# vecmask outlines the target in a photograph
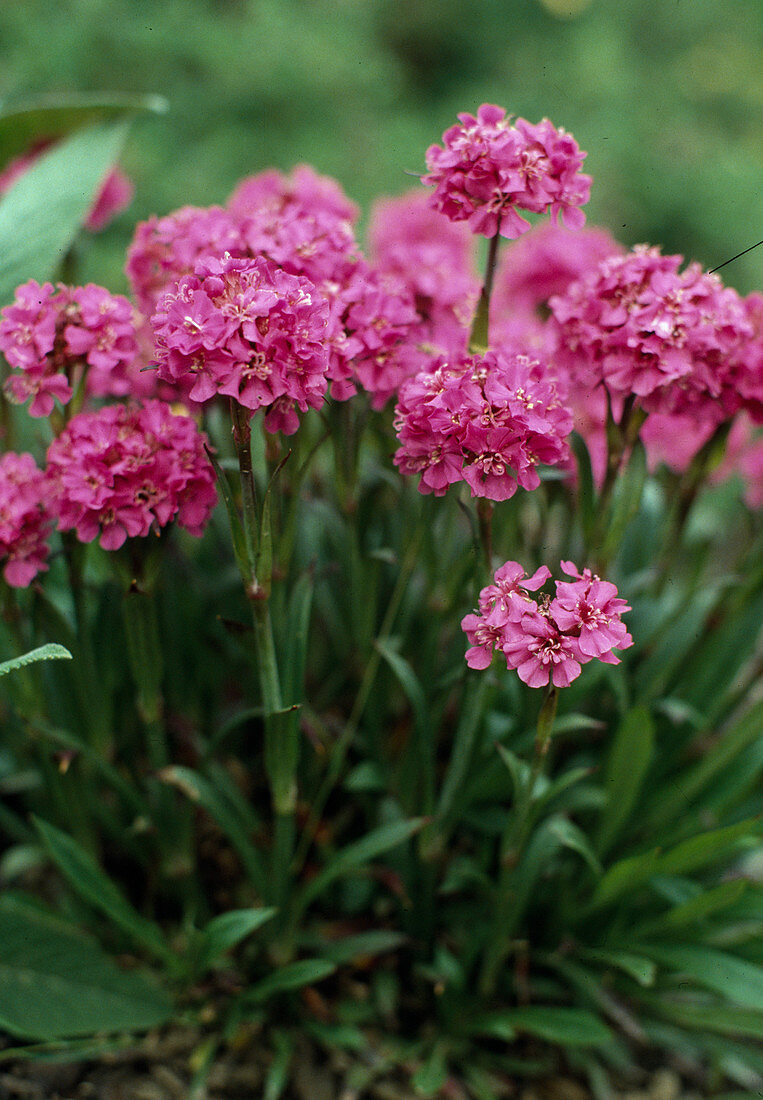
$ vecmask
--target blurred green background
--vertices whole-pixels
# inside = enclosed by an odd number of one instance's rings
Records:
[[[167,115],[141,118],[121,159],[137,188],[132,206],[96,240],[85,260],[85,275],[123,291],[122,256],[136,220],[187,204],[224,202],[238,178],[271,165],[286,169],[303,160],[338,178],[366,215],[375,195],[402,193],[423,168],[425,150],[455,119],[456,114],[492,101],[535,122],[544,115],[572,132],[589,155],[585,166],[595,177],[589,220],[606,226],[627,245],[649,240],[712,268],[763,237],[762,131],[763,87],[763,5],[760,0],[383,0],[57,0],[3,0],[0,4],[0,98],[7,107],[44,92],[107,91],[160,93],[170,102]],[[745,294],[761,285],[763,247],[725,267],[723,277]]]

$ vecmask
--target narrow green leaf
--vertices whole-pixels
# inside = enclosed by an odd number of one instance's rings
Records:
[[[690,978],[699,985],[721,995],[725,999],[743,1008],[755,1009],[763,1014],[763,968],[726,952],[692,944],[678,944],[674,945],[641,943],[638,949],[658,963]]]
[[[595,1046],[611,1042],[613,1035],[607,1026],[593,1013],[581,1009],[551,1006],[528,1006],[504,1011],[492,1017],[495,1025],[500,1019],[500,1026],[506,1028],[506,1037],[510,1037],[510,1033],[525,1033],[536,1036],[549,1042],[572,1046]],[[493,1035],[500,1037],[494,1029]]]
[[[19,668],[35,662],[56,659],[72,659],[72,654],[63,646],[53,643],[48,643],[16,658],[0,663],[0,676],[5,675]]]
[[[267,895],[267,878],[262,857],[250,839],[247,826],[235,808],[220,790],[207,779],[191,769],[180,765],[175,765],[162,769],[159,778],[180,790],[193,802],[202,806],[218,824],[238,854],[257,891],[263,896]]]
[[[137,973],[121,971],[101,950],[97,943],[71,926],[16,897],[0,897],[0,1027],[18,1037],[45,1041],[117,1031],[138,1031],[163,1025],[173,1016],[173,1005],[166,992]]]
[[[597,849],[601,855],[609,849],[629,817],[636,803],[653,755],[655,734],[654,724],[646,707],[640,706],[631,710],[618,729],[608,757],[604,783],[607,801],[601,816],[596,842]]]
[[[380,826],[360,839],[341,850],[318,875],[304,887],[297,900],[298,911],[302,911],[335,880],[358,869],[363,869],[380,855],[404,843],[419,831],[425,824],[425,818],[416,818],[408,820],[396,821]]]
[[[608,558],[616,552],[620,545],[626,528],[636,514],[640,505],[647,476],[646,452],[643,444],[639,438],[634,445],[626,467],[619,476],[611,513],[604,542],[604,555]]]
[[[579,433],[573,432],[570,437],[570,441],[576,462],[577,472],[577,512],[580,518],[585,544],[589,544],[594,519],[595,509],[594,504],[595,496],[591,460],[585,441]]]
[[[661,916],[640,927],[638,931],[639,937],[650,936],[658,932],[669,932],[703,920],[713,914],[734,905],[746,891],[749,884],[746,879],[740,878],[722,883],[676,906]]]
[[[157,957],[165,961],[174,961],[174,954],[166,944],[162,930],[157,924],[141,916],[131,905],[112,881],[95,862],[91,855],[69,836],[41,819],[33,816],[33,821],[52,860],[73,888],[88,904],[108,917],[114,924]]]
[[[344,937],[340,940],[324,942],[321,946],[320,951],[322,956],[338,966],[350,963],[360,958],[373,957],[394,950],[407,941],[407,937],[401,933],[384,929],[379,929]]]
[[[558,838],[563,846],[577,852],[583,858],[595,875],[600,876],[603,872],[603,868],[586,835],[575,823],[566,818],[557,816],[550,821],[549,830]]]
[[[437,1044],[427,1058],[411,1077],[411,1083],[417,1096],[428,1097],[437,1096],[447,1080],[448,1072],[444,1051],[441,1045]]]
[[[700,834],[682,842],[663,854],[658,849],[621,860],[609,868],[600,882],[588,910],[596,909],[611,902],[657,875],[680,875],[711,865],[730,849],[740,838],[754,834],[756,827],[755,818]]]
[[[274,1033],[273,1038],[275,1049],[273,1058],[267,1074],[263,1096],[263,1100],[280,1100],[288,1083],[290,1065],[294,1050],[294,1039],[286,1033],[278,1031]]]
[[[439,820],[447,817],[463,803],[463,791],[472,763],[481,722],[483,718],[486,697],[489,685],[487,677],[470,677],[465,690],[458,721],[453,740],[453,745],[438,802],[436,816]]]
[[[271,503],[273,490],[282,469],[292,452],[289,450],[275,468],[266,488],[263,499],[260,522],[260,528],[254,568],[255,575],[260,586],[266,595],[270,595],[272,580],[273,558],[273,543],[271,513]]]
[[[250,908],[248,909],[232,910],[212,918],[203,929],[202,933],[204,940],[201,953],[202,965],[208,965],[236,946],[274,916],[277,911],[275,908]]]
[[[655,964],[652,960],[633,953],[627,952],[604,950],[585,950],[580,953],[582,958],[621,970],[633,978],[642,986],[648,987],[654,984],[657,969]]]
[[[416,723],[420,731],[426,731],[429,726],[429,713],[424,690],[419,680],[408,661],[392,648],[387,639],[378,638],[375,643],[375,647],[392,670],[399,681],[408,699],[412,706]]]
[[[673,1024],[690,1029],[696,1029],[701,1035],[705,1033],[717,1033],[738,1039],[747,1038],[763,1040],[763,1013],[749,1008],[742,1008],[726,1003],[714,1005],[702,1005],[676,998],[648,996],[642,994],[641,998],[650,1011]]]
[[[262,1003],[275,994],[291,991],[322,981],[336,971],[335,964],[325,959],[305,959],[288,964],[276,970],[265,978],[255,984],[241,996],[246,1004]]]
[[[12,301],[16,287],[33,277],[41,282],[54,276],[84,221],[103,177],[116,160],[126,136],[129,123],[125,118],[113,122],[95,124],[75,133],[43,154],[15,183],[0,200],[0,304]]]

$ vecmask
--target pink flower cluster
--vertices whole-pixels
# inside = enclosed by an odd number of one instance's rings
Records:
[[[17,288],[14,302],[2,310],[0,322],[0,348],[11,367],[21,372],[6,381],[6,395],[21,404],[31,398],[29,413],[35,417],[50,416],[56,399],[62,404],[67,404],[84,373],[87,392],[99,396],[110,395],[121,396],[141,390],[134,312],[129,300],[94,284],[78,288],[30,281]]]
[[[294,405],[304,412],[308,407],[319,408],[324,400],[328,362],[325,340],[329,316],[329,305],[317,295],[313,284],[307,279],[286,273],[267,260],[236,258],[226,253],[220,260],[208,257],[197,262],[193,275],[183,277],[161,297],[152,320],[160,378],[174,383],[191,384],[190,398],[203,403],[218,394],[229,396],[251,411],[267,406],[266,429],[292,434],[299,424]]]
[[[45,503],[48,498],[48,485],[45,473],[39,470],[31,454],[7,452],[0,459],[0,558],[3,562],[3,574],[7,583],[13,587],[27,587],[38,573],[48,568],[46,562],[49,552],[47,539],[52,525],[52,520]]]
[[[544,565],[528,578],[520,564],[509,560],[495,572],[493,583],[480,591],[478,612],[466,615],[461,624],[471,646],[465,655],[469,667],[482,670],[489,666],[496,651],[502,652],[509,669],[515,669],[523,682],[531,687],[542,687],[550,681],[557,687],[565,687],[580,675],[582,665],[595,658],[607,664],[617,664],[620,660],[613,651],[630,647],[634,643],[620,617],[631,608],[617,594],[617,587],[584,569],[581,574],[573,562],[561,561],[561,569],[571,580],[555,581],[556,594],[553,599],[542,595],[539,600],[531,597],[552,575]]]
[[[433,369],[422,371],[401,385],[394,423],[401,444],[393,460],[403,473],[420,475],[419,491],[442,496],[450,484],[463,480],[469,485],[472,495],[498,501],[510,498],[519,486],[532,490],[539,486],[538,464],[558,465],[569,456],[566,440],[573,424],[570,412],[560,401],[555,386],[540,363],[524,355],[510,355],[497,349],[482,356],[464,357],[451,363],[443,357],[436,361]]]
[[[432,145],[426,153],[428,173],[422,176],[422,183],[435,187],[431,204],[453,221],[467,221],[472,232],[488,237],[498,235],[514,240],[529,228],[529,222],[518,214],[518,209],[536,213],[550,212],[554,221],[560,213],[563,223],[570,228],[580,228],[586,219],[579,208],[589,200],[592,179],[580,171],[585,155],[571,136],[545,118],[536,126],[519,117],[513,125],[502,108],[484,103],[478,110],[477,117],[465,113],[459,115],[460,124],[450,128],[443,135],[444,146]]]
[[[100,545],[106,550],[117,550],[128,538],[143,537],[174,520],[194,534],[199,536],[217,500],[214,471],[204,449],[206,438],[190,417],[174,414],[166,403],[154,399],[142,406],[108,405],[95,412],[77,413],[48,449],[49,497],[61,531],[75,530],[80,541],[90,542],[100,535]]]
[[[647,412],[674,415],[688,414],[716,425],[741,409],[760,405],[761,378],[748,359],[752,328],[743,301],[715,275],[704,273],[696,263],[679,272],[681,256],[663,256],[657,247],[638,246],[625,256],[611,256],[550,302],[560,343],[561,362],[575,384],[585,389],[604,382],[616,409],[633,393]]]

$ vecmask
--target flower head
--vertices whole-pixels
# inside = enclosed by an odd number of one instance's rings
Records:
[[[580,675],[582,665],[595,658],[609,664],[620,663],[614,651],[627,648],[634,643],[620,616],[631,609],[618,595],[615,584],[602,580],[586,568],[581,574],[572,562],[561,562],[562,570],[574,580],[555,581],[556,597],[541,596],[538,601],[528,594],[540,588],[551,576],[545,565],[528,579],[519,563],[508,561],[496,571],[493,583],[480,591],[478,611],[465,616],[461,624],[471,645],[465,657],[471,668],[488,668],[496,651],[502,653],[509,669],[515,669],[524,683],[531,687],[541,687],[551,682],[557,687],[567,686]]]
[[[7,583],[13,587],[27,587],[38,573],[47,569],[46,559],[49,553],[48,538],[52,524],[47,502],[49,498],[48,483],[44,472],[39,469],[31,455],[6,452],[0,459],[0,559],[3,563],[3,574]]]
[[[150,401],[142,406],[108,405],[95,412],[84,412],[73,416],[64,430],[49,446],[47,459],[50,494],[60,531],[75,530],[80,541],[89,542],[100,536],[100,545],[107,550],[118,549],[128,538],[143,537],[175,520],[193,534],[199,536],[216,502],[214,472],[205,451],[206,438],[189,416],[175,415],[163,401]]]
[[[433,145],[427,151],[427,172],[421,181],[435,188],[430,203],[453,221],[467,221],[472,232],[491,238],[497,234],[512,239],[529,229],[529,223],[517,213],[518,209],[536,213],[549,211],[555,221],[560,213],[563,223],[570,228],[581,228],[585,219],[579,208],[589,200],[591,178],[579,172],[585,157],[571,136],[545,118],[536,126],[519,117],[513,126],[504,109],[484,103],[475,117],[469,114],[459,114],[460,123],[443,134],[443,146]]]
[[[401,446],[393,459],[403,473],[420,473],[419,491],[442,496],[449,484],[462,480],[469,485],[472,495],[495,500],[509,499],[519,487],[532,490],[539,486],[538,464],[557,465],[568,456],[566,439],[571,429],[572,419],[541,364],[527,356],[488,351],[485,356],[463,357],[450,364],[444,357],[402,384],[394,422]]]
[[[319,408],[324,400],[328,362],[325,339],[330,309],[309,280],[284,272],[265,259],[239,259],[226,254],[220,259],[200,259],[191,275],[184,276],[160,298],[152,320],[160,379],[190,386],[190,399],[202,403],[219,394],[229,396],[251,411],[278,404],[266,426],[270,430],[296,430],[296,417],[287,414],[296,404],[303,413],[308,407]]]

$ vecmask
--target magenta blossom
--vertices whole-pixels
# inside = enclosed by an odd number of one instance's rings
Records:
[[[253,412],[262,407],[270,409],[264,423],[267,430],[291,433],[298,427],[295,405],[302,411],[323,405],[327,382],[328,354],[325,344],[330,308],[308,279],[288,274],[266,259],[239,259],[226,254],[220,259],[201,259],[191,275],[185,276],[160,298],[152,320],[160,378],[169,382],[190,385],[190,398],[203,403],[221,393]]]
[[[89,542],[100,536],[100,544],[106,550],[117,550],[127,538],[144,537],[174,520],[195,535],[200,535],[216,503],[214,471],[205,451],[206,438],[189,416],[175,415],[163,401],[150,401],[142,406],[108,405],[95,412],[77,413],[48,449],[49,498],[60,531],[75,530],[80,541]]]
[[[453,221],[467,221],[472,232],[489,238],[498,234],[512,240],[530,228],[530,223],[518,214],[518,209],[536,213],[550,212],[555,222],[559,214],[567,228],[580,228],[586,219],[579,208],[589,200],[591,178],[580,172],[585,155],[571,136],[545,118],[536,126],[519,117],[513,125],[503,108],[483,103],[476,117],[469,114],[459,114],[460,123],[443,134],[444,146],[432,145],[427,152],[428,173],[422,176],[422,182],[435,188],[430,203]]]
[[[616,586],[595,576],[586,568],[581,575],[572,562],[561,562],[562,569],[573,581],[555,581],[556,598],[541,596],[537,602],[528,593],[538,590],[551,575],[544,565],[526,580],[522,566],[510,560],[495,573],[494,582],[480,591],[478,612],[466,615],[461,624],[471,645],[465,656],[470,668],[484,669],[490,665],[495,652],[502,653],[509,669],[515,669],[524,683],[531,687],[541,687],[551,682],[556,687],[567,686],[580,675],[582,665],[595,658],[610,665],[620,663],[613,650],[627,648],[634,643],[620,617],[631,608],[617,594]]]
[[[50,416],[56,399],[64,406],[71,399],[74,387],[84,378],[85,392],[100,396],[146,392],[152,382],[141,379],[136,317],[132,306],[126,298],[91,283],[81,288],[30,281],[17,288],[14,302],[3,309],[0,324],[0,347],[10,366],[20,372],[7,379],[5,390],[10,400],[21,403],[31,399],[29,411],[33,417]]]
[[[464,357],[451,363],[442,357],[427,371],[421,371],[401,386],[394,424],[401,444],[393,460],[404,474],[420,474],[419,491],[443,496],[449,484],[463,480],[469,485],[472,496],[498,500],[511,498],[518,486],[531,491],[539,486],[538,464],[557,465],[568,458],[567,438],[572,426],[571,415],[561,401],[543,365],[527,356],[488,351],[484,356]]]
[[[48,506],[49,488],[45,473],[39,469],[31,455],[8,452],[0,458],[0,559],[3,563],[3,574],[7,583],[13,587],[27,587],[38,573],[48,568],[46,561],[49,553],[48,538],[52,524]]]

